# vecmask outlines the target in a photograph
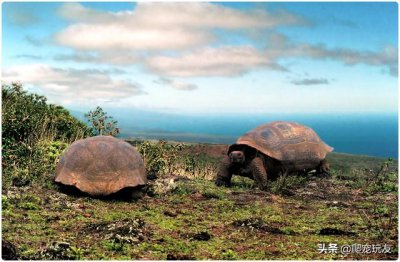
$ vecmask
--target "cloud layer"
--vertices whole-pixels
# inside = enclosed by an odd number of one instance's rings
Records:
[[[204,76],[238,76],[253,70],[260,69],[287,71],[291,70],[278,63],[281,58],[298,58],[318,60],[329,60],[341,62],[345,65],[350,66],[361,64],[386,68],[389,74],[397,77],[398,65],[397,49],[393,46],[387,46],[379,52],[361,51],[340,48],[330,49],[322,45],[313,45],[301,43],[290,43],[284,38],[276,38],[271,40],[270,45],[266,49],[261,50],[248,46],[228,46],[217,48],[205,48],[182,54],[178,56],[155,56],[150,58],[145,62],[147,67],[151,72],[167,76],[191,77]]]
[[[279,65],[269,59],[269,57],[252,47],[228,47],[214,48],[205,48],[197,50],[193,52],[187,53],[180,56],[156,56],[149,59],[146,63],[148,69],[153,72],[161,75],[182,77],[203,76],[235,76],[243,74],[255,69],[266,68],[278,70],[282,69]]]
[[[54,68],[44,64],[29,64],[31,65],[18,66],[12,67],[4,70],[2,76],[2,80],[10,82],[17,79],[23,83],[33,85],[51,97],[59,101],[60,99],[65,103],[75,103],[81,101],[113,101],[132,96],[143,94],[143,92],[137,84],[127,81],[113,79],[108,76],[108,71],[94,70],[62,69],[58,68]]]
[[[351,66],[359,64],[386,67],[392,76],[397,76],[398,66],[398,61],[397,48],[389,45],[377,52],[367,51],[360,51],[341,48],[329,49],[323,45],[295,44],[289,44],[285,43],[285,48],[273,50],[271,53],[272,56],[281,57],[299,57],[322,60],[328,59],[342,62],[346,65]]]
[[[79,50],[95,50],[100,51],[117,49],[134,50],[158,50],[179,50],[201,46],[213,42],[217,37],[210,29],[237,30],[251,28],[270,28],[280,25],[298,24],[304,23],[303,19],[289,13],[283,12],[272,14],[259,10],[242,11],[204,2],[182,3],[149,3],[139,2],[134,10],[114,13],[110,12],[100,12],[86,8],[77,3],[67,3],[59,11],[60,15],[69,20],[76,22],[54,36],[55,40],[59,44]]]
[[[239,76],[253,70],[260,69],[290,71],[278,62],[283,58],[295,58],[338,61],[348,66],[360,64],[382,67],[392,76],[397,76],[397,47],[388,46],[377,52],[338,48],[330,49],[323,45],[293,42],[284,35],[274,33],[276,28],[283,25],[307,26],[308,20],[284,11],[272,13],[262,10],[237,10],[220,5],[202,2],[184,3],[147,3],[139,2],[134,10],[119,12],[102,12],[87,8],[77,3],[68,3],[63,5],[58,13],[73,24],[53,36],[57,44],[73,48],[77,54],[56,56],[55,60],[69,60],[78,62],[101,63],[118,65],[143,64],[148,71],[158,76],[175,77],[188,77]],[[255,43],[244,45],[230,45],[223,42],[218,33],[225,32],[245,38],[248,31],[261,35],[265,34],[270,35],[264,48],[256,47]],[[256,41],[250,37],[247,41]]]
[[[114,51],[116,52],[105,52],[93,54],[94,53],[81,52],[77,52],[70,54],[59,54],[54,56],[53,59],[57,61],[72,61],[80,63],[106,64],[117,65],[123,66],[124,65],[129,65],[134,64],[140,62],[141,58],[137,55],[129,52]]]
[[[194,90],[198,88],[197,85],[193,84],[183,83],[183,82],[171,79],[170,78],[160,77],[155,83],[166,85],[168,85],[178,90],[185,90],[187,91]]]

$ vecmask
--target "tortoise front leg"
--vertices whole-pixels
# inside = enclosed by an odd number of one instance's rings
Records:
[[[327,163],[326,159],[323,159],[320,163],[316,169],[317,173],[323,175],[329,175],[330,173],[330,166],[328,162]]]
[[[217,177],[215,183],[215,185],[219,186],[223,186],[230,187],[231,185],[231,179],[232,175],[231,168],[231,163],[228,157],[225,157],[221,163],[219,169]]]
[[[267,174],[266,170],[264,166],[263,159],[260,157],[256,157],[249,163],[250,168],[254,181],[254,186],[260,188],[258,189],[265,190],[267,187]]]

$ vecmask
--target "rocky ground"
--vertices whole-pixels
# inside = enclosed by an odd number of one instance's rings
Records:
[[[397,162],[387,174],[387,179],[382,182],[369,179],[379,170],[381,159],[360,158],[336,155],[332,160],[339,168],[333,168],[332,177],[309,176],[273,182],[268,192],[251,189],[252,181],[242,178],[235,178],[232,189],[215,187],[212,181],[198,178],[191,179],[174,176],[153,180],[151,193],[137,201],[128,201],[108,199],[95,199],[80,195],[67,194],[55,186],[35,186],[3,188],[2,203],[2,237],[14,247],[19,259],[39,259],[43,260],[68,259],[162,260],[169,259],[176,260],[209,259],[220,260],[243,259],[281,260],[292,259],[332,259],[395,260],[398,256],[397,205],[398,201],[397,184]],[[191,149],[190,153],[205,154],[217,157],[225,148],[214,147],[209,150],[202,144]],[[357,169],[350,169],[352,161]],[[364,165],[367,170],[359,168]]]

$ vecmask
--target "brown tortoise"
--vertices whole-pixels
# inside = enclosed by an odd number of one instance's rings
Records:
[[[122,140],[109,136],[97,136],[75,141],[65,152],[61,157],[56,169],[55,181],[64,185],[75,187],[81,191],[93,196],[106,196],[117,192],[123,189],[135,189],[130,192],[135,192],[137,189],[146,184],[147,180],[144,163],[140,155],[133,146]]]
[[[334,149],[324,143],[312,129],[294,122],[277,121],[259,126],[240,137],[235,144],[231,145],[228,150],[228,155],[222,162],[215,183],[218,186],[230,186],[232,174],[248,177],[254,180],[254,186],[258,186],[261,189],[265,189],[267,184],[267,178],[275,178],[280,174],[285,173],[305,173],[315,169],[320,173],[328,173],[329,169],[329,165],[325,160],[326,155]]]

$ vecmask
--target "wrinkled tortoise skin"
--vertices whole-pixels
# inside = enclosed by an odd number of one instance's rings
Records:
[[[122,140],[109,136],[98,136],[74,141],[61,157],[56,169],[55,181],[64,185],[73,186],[84,192],[94,196],[106,196],[117,192],[124,188],[145,185],[147,181],[144,164],[140,154],[136,150],[133,146]]]

